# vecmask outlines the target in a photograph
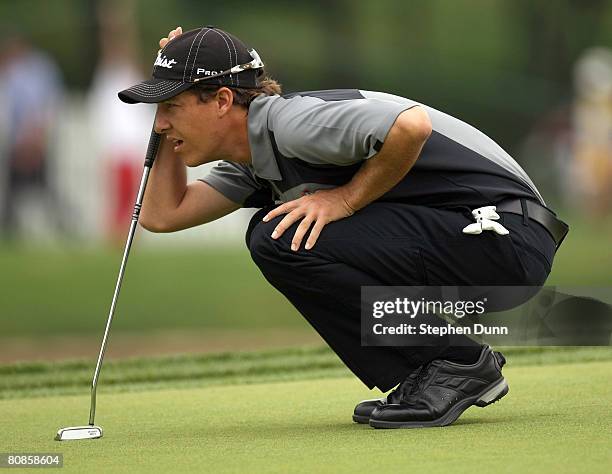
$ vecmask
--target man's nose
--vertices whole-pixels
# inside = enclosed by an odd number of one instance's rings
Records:
[[[159,134],[165,133],[170,127],[169,123],[160,107],[158,106],[155,118],[154,127],[155,132]]]

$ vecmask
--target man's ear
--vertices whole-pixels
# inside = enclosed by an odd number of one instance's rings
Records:
[[[233,99],[234,99],[232,91],[226,87],[222,87],[216,91],[215,99],[218,105],[218,113],[220,117],[224,116],[231,110],[233,103]]]

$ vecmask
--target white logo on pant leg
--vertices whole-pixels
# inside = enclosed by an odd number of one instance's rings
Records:
[[[154,64],[154,66],[158,66],[170,69],[172,69],[172,65],[177,64],[177,62],[173,59],[169,60],[166,56],[162,56],[160,51],[158,54]]]

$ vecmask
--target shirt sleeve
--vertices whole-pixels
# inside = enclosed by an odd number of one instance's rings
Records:
[[[269,117],[270,128],[273,132],[280,153],[291,158],[297,158],[313,164],[331,164],[343,166],[350,165],[370,158],[380,151],[390,129],[400,113],[416,105],[371,98],[331,101],[326,101],[314,97],[302,96],[276,102],[273,106],[277,110],[271,110]]]
[[[255,175],[251,166],[225,161],[221,161],[210,170],[209,174],[199,180],[208,184],[216,190],[232,201],[245,207],[262,207],[269,204],[269,202],[272,198],[272,194],[268,187],[259,180]]]

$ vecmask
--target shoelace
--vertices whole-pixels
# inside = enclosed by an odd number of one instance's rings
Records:
[[[409,393],[406,393],[403,399],[405,401],[409,401],[418,398],[418,394],[419,390],[423,387],[424,383],[429,377],[432,372],[433,367],[433,363],[429,363],[428,365],[422,366],[416,375],[412,385]]]
[[[415,385],[415,390],[421,388],[421,385],[422,387],[424,381],[428,378],[432,370],[432,364],[428,364],[428,365],[423,367],[421,371],[418,373]]]
[[[423,366],[420,366],[403,382],[388,395],[387,400],[391,403],[398,403],[399,401],[408,397],[412,391],[414,387],[419,374],[421,373]]]

